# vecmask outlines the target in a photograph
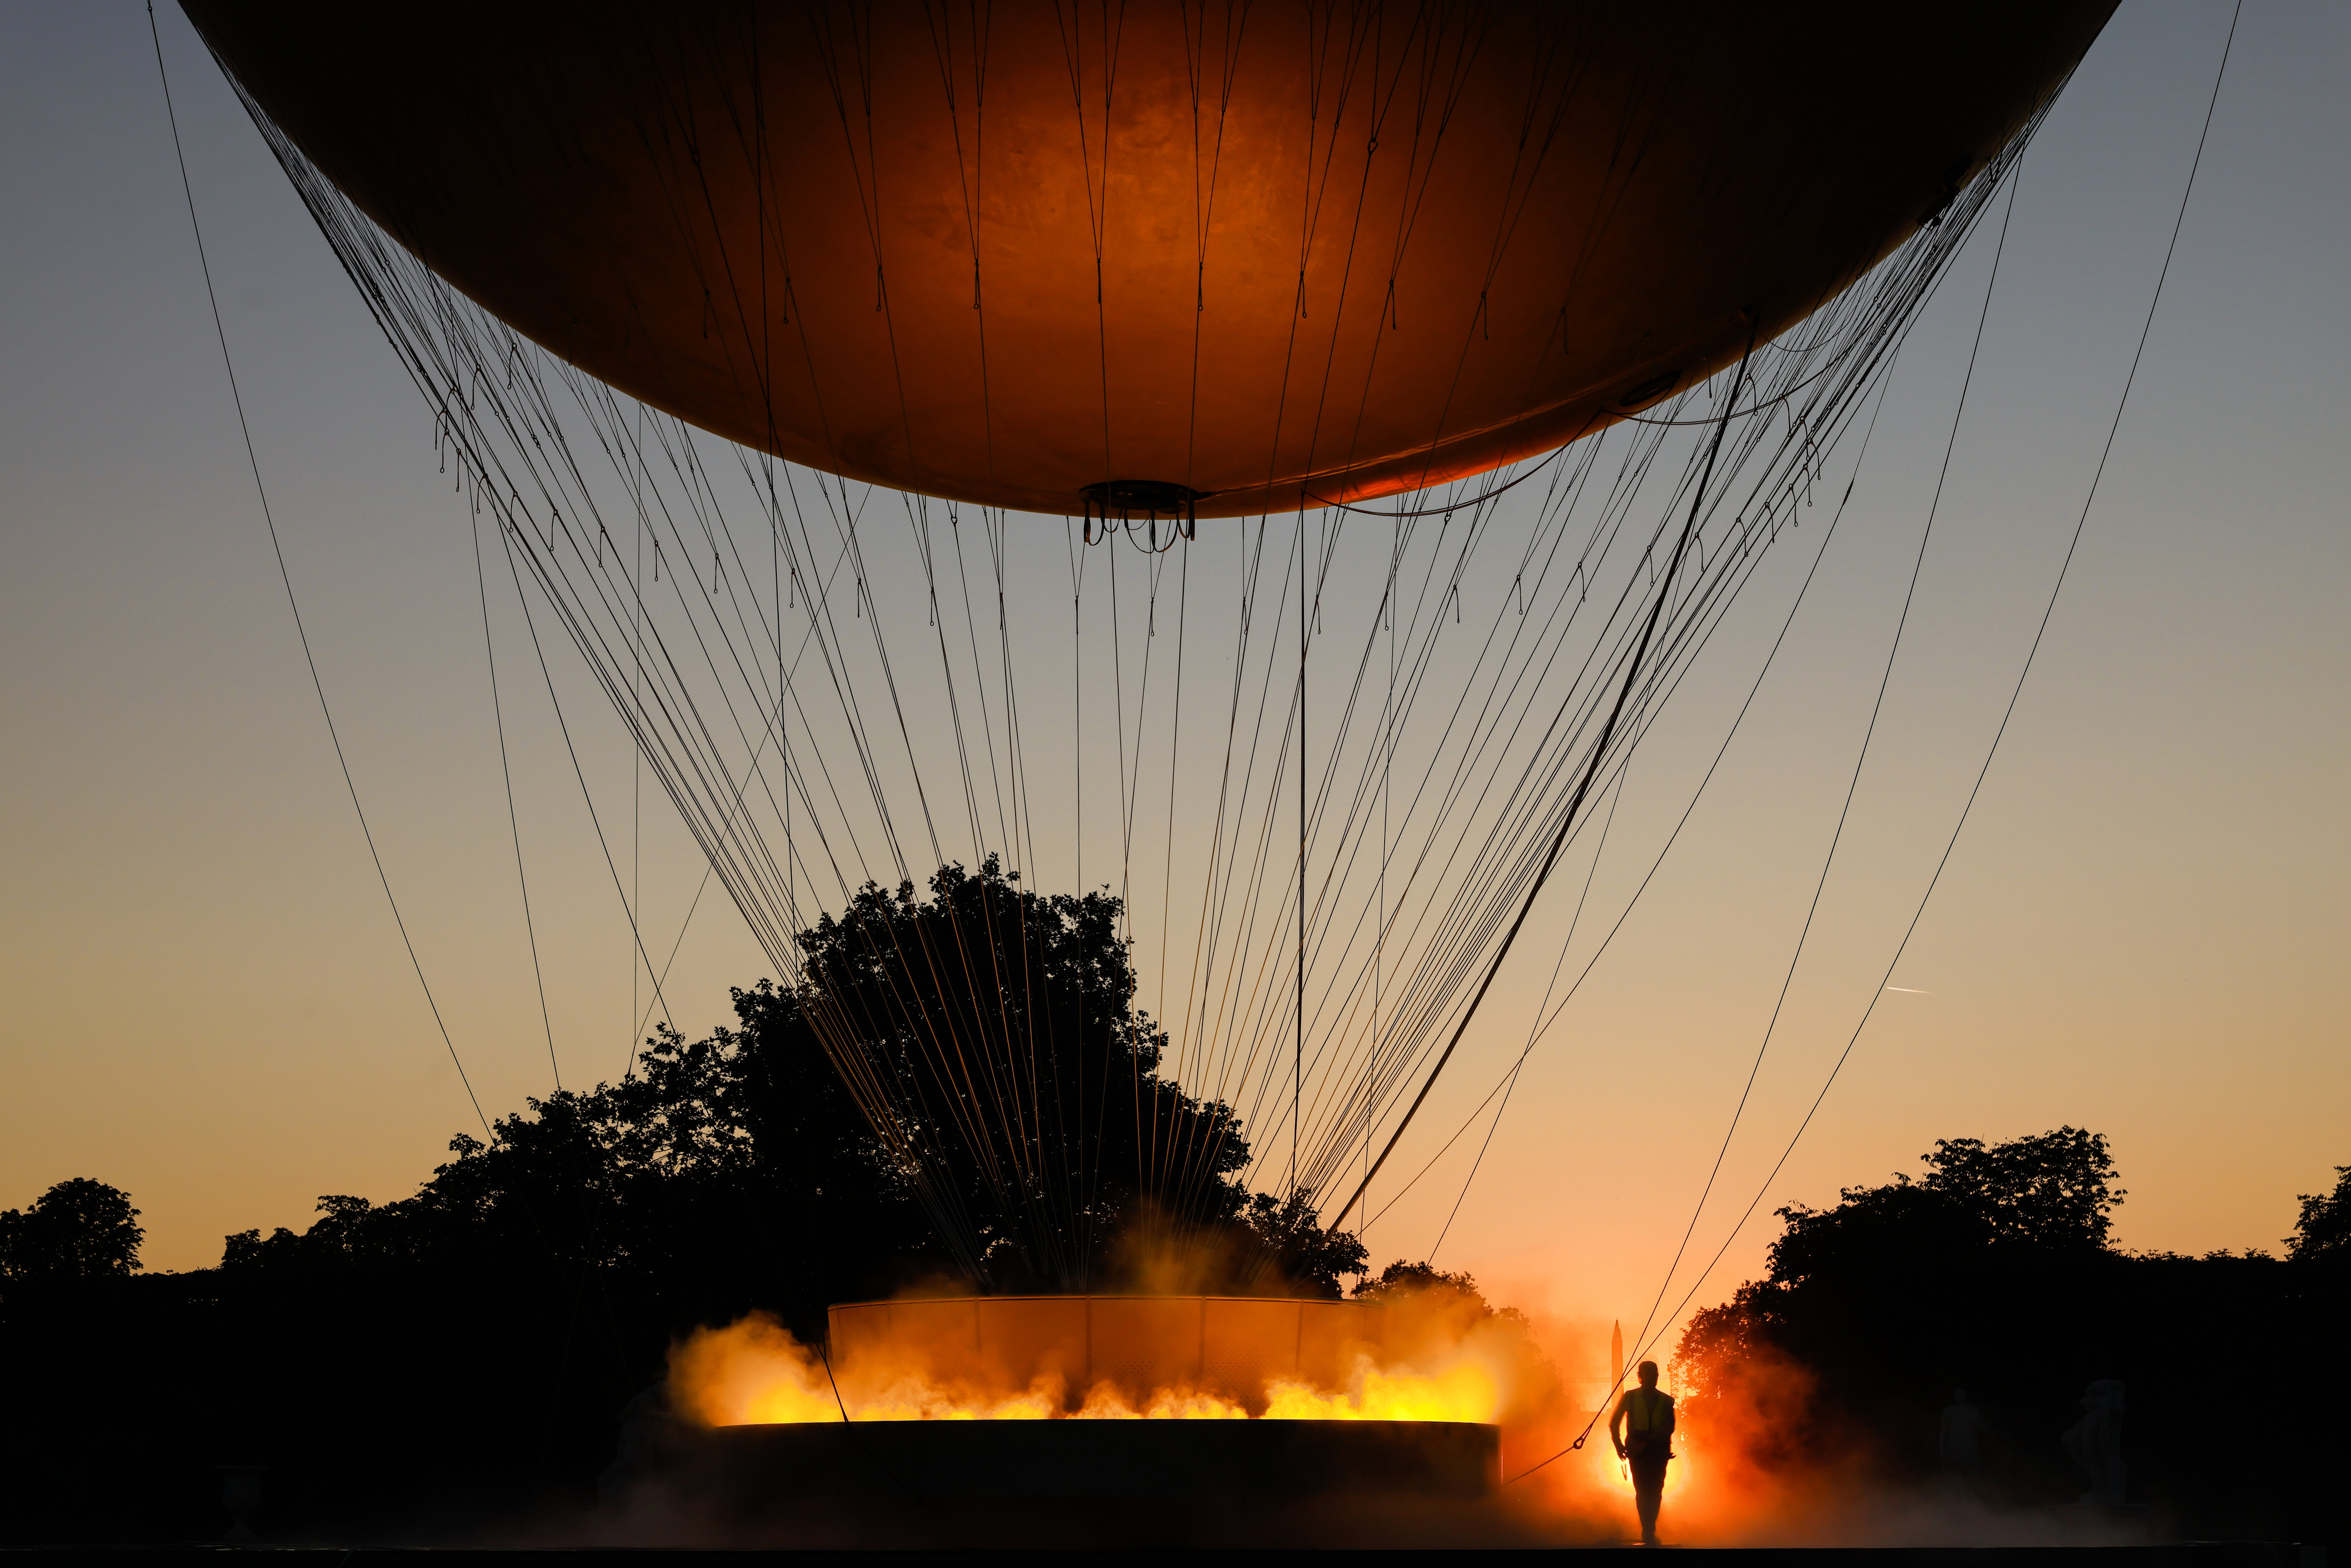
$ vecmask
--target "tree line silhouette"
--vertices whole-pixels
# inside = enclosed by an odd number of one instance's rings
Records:
[[[1045,896],[1020,889],[992,860],[976,873],[942,867],[928,891],[865,889],[848,913],[802,935],[803,947],[841,989],[939,988],[934,976],[884,972],[852,945],[852,931],[944,918],[1014,934],[1031,980],[1003,1009],[1034,1004],[1061,1079],[1118,1087],[1123,1113],[1090,1119],[1081,1203],[1039,1206],[1015,1227],[973,1158],[950,1161],[930,1192],[845,1090],[797,991],[767,980],[733,993],[735,1021],[697,1040],[662,1028],[622,1082],[535,1098],[479,1137],[461,1134],[414,1195],[391,1202],[327,1194],[308,1227],[230,1235],[217,1268],[158,1277],[135,1273],[141,1233],[128,1197],[92,1180],[69,1181],[0,1223],[0,1333],[39,1420],[8,1429],[0,1506],[11,1539],[185,1537],[216,1516],[215,1464],[266,1463],[282,1528],[418,1529],[573,1497],[611,1457],[615,1412],[662,1374],[668,1345],[695,1327],[767,1309],[806,1339],[823,1333],[826,1305],[916,1289],[972,1290],[967,1260],[944,1243],[925,1197],[980,1215],[987,1282],[996,1290],[1053,1288],[1043,1251],[1091,1251],[1109,1289],[1134,1251],[1177,1241],[1198,1264],[1187,1284],[1208,1292],[1334,1296],[1365,1260],[1353,1235],[1326,1232],[1303,1197],[1249,1192],[1246,1131],[1228,1106],[1191,1096],[1158,1071],[1165,1034],[1132,1007],[1135,982],[1114,895]],[[1187,1186],[1171,1187],[1142,1143],[1153,1139],[1203,1150]]]
[[[309,1226],[230,1235],[215,1268],[159,1275],[139,1270],[142,1232],[129,1194],[78,1177],[0,1216],[0,1339],[17,1417],[0,1426],[0,1541],[201,1539],[221,1528],[218,1465],[267,1465],[264,1528],[283,1537],[443,1539],[472,1523],[578,1505],[611,1454],[616,1412],[661,1376],[669,1344],[694,1328],[768,1310],[806,1339],[822,1333],[826,1304],[923,1288],[969,1290],[968,1261],[943,1242],[909,1164],[850,1096],[793,989],[766,981],[734,993],[735,1021],[697,1040],[662,1029],[622,1082],[552,1093],[449,1145],[450,1157],[405,1199],[323,1196]],[[2338,1533],[2346,1306],[2351,1304],[2351,1166],[2333,1193],[2308,1197],[2284,1257],[2138,1255],[2111,1246],[2111,1214],[2124,1197],[2104,1138],[2072,1128],[2008,1143],[1938,1142],[1919,1177],[1845,1190],[1831,1208],[1786,1207],[1766,1275],[1692,1320],[1677,1357],[1693,1430],[1736,1410],[1758,1416],[1722,1436],[1767,1472],[1837,1454],[1865,1472],[1913,1480],[1933,1467],[1935,1412],[1962,1385],[1991,1416],[1995,1454],[1981,1484],[1990,1501],[2040,1502],[2071,1494],[2053,1441],[2090,1379],[2126,1382],[2134,1487],[2203,1535]],[[1194,1097],[1159,1073],[1164,1035],[1133,1008],[1134,977],[1110,894],[1047,898],[1019,889],[993,864],[935,876],[929,895],[867,888],[850,918],[904,924],[990,906],[1027,936],[1069,1076],[1131,1087],[1135,1113],[1096,1118],[1082,1202],[1037,1205],[1013,1224],[974,1161],[930,1172],[972,1214],[994,1289],[1049,1283],[1049,1252],[1090,1249],[1113,1289],[1123,1260],[1182,1235],[1199,1291],[1335,1295],[1367,1262],[1355,1237],[1325,1232],[1304,1198],[1248,1191],[1246,1136],[1229,1107]],[[1156,1137],[1214,1151],[1188,1189],[1170,1191],[1142,1144]],[[1357,1292],[1475,1285],[1399,1260]],[[845,922],[803,935],[813,956],[845,961]],[[859,985],[909,982],[866,967]]]
[[[2341,1418],[2351,1386],[2344,1326],[2351,1321],[2351,1166],[2340,1167],[2333,1192],[2306,1196],[2282,1257],[2257,1250],[2198,1256],[2121,1250],[2111,1245],[2112,1215],[2125,1199],[2105,1137],[2071,1126],[1998,1144],[1948,1138],[1922,1156],[1923,1174],[1844,1190],[1832,1207],[1786,1207],[1764,1275],[1689,1321],[1676,1358],[1688,1427],[1768,1475],[1834,1465],[1851,1476],[1918,1484],[1938,1471],[1938,1415],[1962,1388],[1990,1429],[1979,1472],[1948,1481],[1985,1504],[2070,1502],[2085,1486],[2059,1444],[2091,1381],[2115,1378],[2126,1385],[2125,1448],[2132,1502],[2152,1505],[2161,1523],[2197,1538],[2339,1539],[2345,1525]]]
[[[323,1196],[309,1228],[229,1236],[221,1267],[229,1272],[481,1268],[528,1255],[583,1277],[639,1276],[688,1317],[762,1304],[804,1333],[821,1332],[825,1305],[924,1284],[1016,1292],[1060,1288],[1050,1257],[1092,1256],[1113,1289],[1126,1249],[1173,1239],[1215,1265],[1199,1288],[1228,1293],[1334,1295],[1364,1258],[1352,1235],[1326,1233],[1303,1197],[1249,1192],[1240,1180],[1251,1149],[1231,1108],[1193,1097],[1159,1071],[1165,1034],[1133,1006],[1136,985],[1113,894],[1042,896],[1019,889],[991,856],[977,873],[943,866],[927,898],[867,886],[841,918],[825,917],[800,942],[843,1011],[878,1023],[864,1050],[904,1080],[921,1075],[905,997],[971,1036],[979,999],[956,996],[921,956],[926,943],[990,941],[1000,972],[1019,969],[987,1010],[1050,1061],[1040,1092],[1113,1100],[1114,1113],[1067,1114],[1084,1128],[1083,1160],[1056,1151],[1069,1194],[1006,1194],[973,1144],[935,1135],[944,1169],[918,1167],[852,1097],[813,1025],[809,995],[768,980],[732,993],[736,1021],[696,1041],[666,1026],[647,1040],[626,1080],[586,1092],[559,1091],[494,1124],[487,1141],[463,1134],[414,1197],[379,1206],[351,1196]],[[935,1221],[942,1210],[976,1217],[979,1281]],[[1159,1179],[1158,1148],[1198,1150],[1187,1182]],[[933,1098],[935,1123],[958,1114],[940,1099],[974,1091],[952,1084]],[[1054,1127],[1063,1108],[1047,1103],[1039,1119]]]

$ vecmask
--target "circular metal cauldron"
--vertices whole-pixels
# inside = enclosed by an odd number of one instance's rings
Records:
[[[1463,1498],[1486,1495],[1499,1481],[1499,1428],[1462,1422],[1163,1419],[885,1421],[737,1426],[698,1433],[694,1463],[722,1490],[739,1499],[852,1496],[1071,1497],[1159,1496],[1300,1497],[1363,1492]],[[1192,1296],[1001,1296],[844,1303],[829,1310],[830,1355],[845,1373],[871,1358],[899,1367],[917,1366],[939,1380],[1019,1390],[1043,1377],[1060,1383],[1071,1407],[1104,1381],[1134,1396],[1176,1387],[1217,1395],[1261,1412],[1269,1382],[1290,1378],[1325,1388],[1343,1385],[1358,1357],[1383,1349],[1387,1318],[1380,1307],[1331,1301]]]
[[[1501,1468],[1499,1427],[1472,1422],[1268,1419],[1269,1385],[1292,1379],[1324,1390],[1348,1386],[1364,1356],[1387,1360],[1388,1314],[1373,1305],[1253,1297],[973,1297],[847,1304],[831,1309],[828,1364],[853,1391],[858,1382],[911,1377],[983,1396],[1059,1387],[1061,1418],[814,1421],[704,1427],[653,1416],[599,1488],[624,1517],[691,1521],[696,1542],[916,1548],[1196,1547],[1401,1543],[1400,1530],[1437,1531],[1447,1540],[1489,1528]],[[1139,1409],[1158,1391],[1210,1395],[1250,1411],[1254,1418],[1085,1418],[1074,1415],[1106,1383]]]
[[[1054,1420],[958,1420],[737,1426],[695,1433],[690,1462],[703,1485],[740,1502],[815,1497],[1300,1497],[1356,1493],[1455,1498],[1482,1498],[1499,1482],[1499,1427],[1456,1422],[1167,1419]]]

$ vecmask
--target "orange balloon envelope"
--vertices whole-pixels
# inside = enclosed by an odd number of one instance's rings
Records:
[[[1061,514],[1106,506],[1227,515],[1378,497],[1551,450],[1692,384],[1817,308],[1931,218],[2062,84],[2113,8],[2113,0],[2009,0],[1891,7],[1846,0],[1627,5],[1555,0],[1380,5],[1376,0],[882,0],[881,4],[291,5],[186,0],[195,25],[255,106],[378,225],[496,317],[620,390],[744,444],[851,477],[967,501]]]

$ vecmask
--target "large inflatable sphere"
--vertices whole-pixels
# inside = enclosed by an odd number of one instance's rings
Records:
[[[1057,514],[1122,504],[1225,515],[1365,499],[1459,477],[1561,445],[1686,387],[1813,311],[1934,216],[2065,79],[2112,9],[2114,0],[887,0],[758,4],[292,4],[185,0],[193,22],[256,108],[378,225],[496,317],[614,387],[734,441],[838,474],[933,496]]]

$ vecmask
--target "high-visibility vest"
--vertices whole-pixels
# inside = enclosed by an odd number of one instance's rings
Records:
[[[1626,1395],[1627,1433],[1647,1436],[1662,1435],[1668,1430],[1672,1418],[1673,1400],[1660,1391],[1636,1387]]]

